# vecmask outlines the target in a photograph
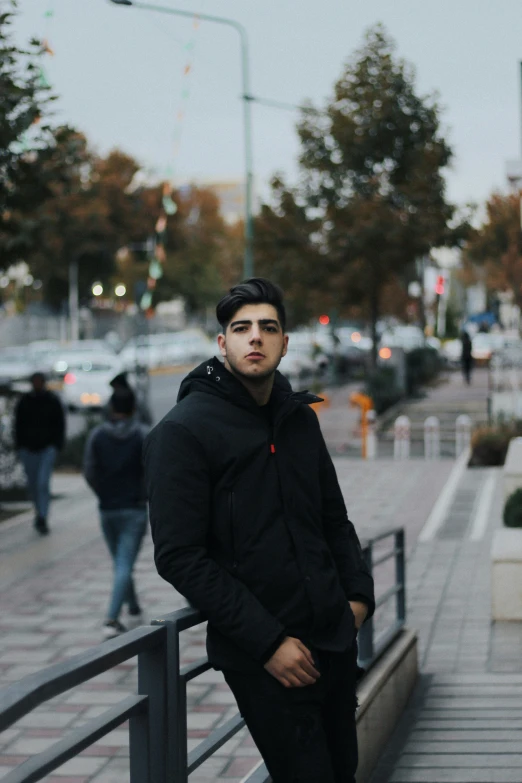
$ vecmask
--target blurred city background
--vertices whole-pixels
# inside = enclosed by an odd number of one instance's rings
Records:
[[[310,389],[325,398],[317,412],[355,527],[366,540],[397,524],[406,532],[408,623],[418,636],[419,669],[431,675],[478,677],[485,728],[498,718],[515,719],[513,744],[522,742],[522,710],[513,703],[522,690],[522,591],[515,609],[492,608],[491,562],[499,551],[522,558],[521,537],[495,545],[510,498],[505,527],[522,528],[522,472],[516,437],[522,435],[522,116],[522,16],[517,2],[442,1],[431,7],[408,0],[359,4],[280,0],[248,5],[238,0],[185,0],[160,6],[126,0],[3,0],[0,19],[0,583],[7,598],[1,619],[0,676],[5,685],[95,646],[110,576],[96,521],[95,504],[80,475],[87,434],[106,416],[113,378],[126,372],[148,426],[158,422],[173,405],[186,372],[216,353],[215,303],[230,286],[251,275],[268,277],[284,289],[291,342],[279,368],[297,389]],[[66,440],[53,481],[52,535],[43,541],[33,532],[25,477],[13,445],[13,413],[35,370],[44,372],[66,411]],[[135,687],[135,665],[122,664],[65,701],[56,700],[2,735],[0,772],[7,772],[52,744],[61,730],[79,727]],[[128,777],[128,736],[120,729],[103,745],[68,763],[48,781],[119,783]],[[482,735],[475,733],[469,750],[455,747],[443,780],[467,783],[466,766],[474,766],[474,783],[512,783],[522,778],[512,750],[498,742],[490,753],[507,754],[499,768],[476,752]],[[189,689],[189,748],[224,723],[233,706],[224,684],[209,673],[205,684]],[[184,606],[184,600],[156,576],[149,539],[136,570],[151,617]],[[220,751],[197,780],[244,780],[258,756],[244,732],[232,750]],[[430,772],[392,774],[386,764],[374,783],[438,783],[436,757],[449,738],[439,733],[434,747],[406,752],[403,768],[427,766]],[[185,663],[204,653],[202,628],[188,633],[181,650]],[[464,732],[478,729],[475,702],[453,716]],[[499,706],[487,689],[499,683],[481,676],[507,676],[508,699]],[[396,616],[388,604],[375,615],[376,633]],[[522,580],[518,573],[498,578],[508,592]],[[380,588],[394,591],[391,567],[378,582]]]

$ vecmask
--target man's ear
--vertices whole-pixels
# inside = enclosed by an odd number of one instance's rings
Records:
[[[283,346],[282,357],[286,355],[287,351],[289,338],[288,335],[285,334],[283,340]]]
[[[220,352],[223,357],[226,357],[227,354],[226,349],[226,339],[224,334],[220,332],[217,339],[218,345]]]

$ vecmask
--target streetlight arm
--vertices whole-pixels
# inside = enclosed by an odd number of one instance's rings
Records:
[[[241,64],[244,116],[244,140],[246,175],[245,190],[245,244],[244,277],[248,278],[253,276],[254,272],[253,257],[253,240],[254,236],[253,227],[253,166],[251,120],[251,106],[252,98],[250,90],[249,61],[249,49],[247,32],[243,25],[233,19],[178,9],[171,8],[167,6],[143,3],[138,0],[111,0],[114,4],[130,6],[135,8],[193,19],[195,17],[204,21],[212,22],[231,27],[239,33],[241,45]]]

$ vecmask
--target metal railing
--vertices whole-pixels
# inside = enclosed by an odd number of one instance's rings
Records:
[[[180,633],[205,621],[203,615],[194,609],[186,608],[154,621],[151,626],[139,628],[27,677],[0,691],[0,732],[42,704],[136,656],[138,660],[138,694],[130,696],[79,728],[75,729],[48,749],[26,760],[2,779],[2,783],[32,783],[39,780],[129,719],[130,769],[130,783],[187,783],[189,775],[244,726],[244,720],[238,713],[214,731],[191,751],[187,752],[187,683],[211,668],[206,657],[189,665],[181,666]],[[392,598],[396,598],[395,620],[389,626],[376,635],[373,618],[367,621],[359,633],[360,665],[368,670],[398,636],[405,623],[405,563],[404,530],[391,528],[363,544],[363,553],[371,572],[377,567],[393,558],[395,562],[395,584],[377,597],[376,608],[383,606]],[[264,765],[260,763],[243,783],[267,783],[270,779]],[[393,537],[393,549],[374,557],[374,545]]]

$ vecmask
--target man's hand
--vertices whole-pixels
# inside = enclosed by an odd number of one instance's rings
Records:
[[[367,616],[368,612],[368,606],[362,602],[358,601],[350,601],[349,604],[355,618],[355,625],[357,630],[359,630]]]
[[[276,651],[263,667],[286,688],[303,687],[314,684],[321,675],[315,667],[311,652],[299,639],[287,636]]]

